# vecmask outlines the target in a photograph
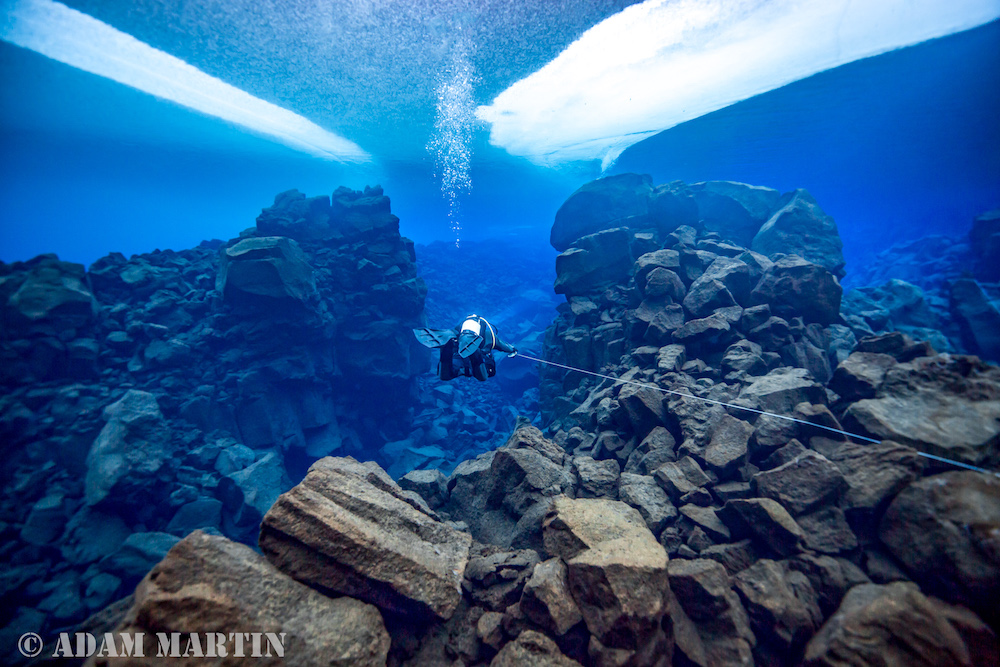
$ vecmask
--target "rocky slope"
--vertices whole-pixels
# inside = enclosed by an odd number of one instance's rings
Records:
[[[278,496],[301,477],[310,463],[333,452],[348,452],[365,459],[375,458],[384,442],[405,436],[418,409],[416,377],[429,368],[430,354],[414,342],[410,329],[423,324],[425,285],[417,276],[413,243],[401,237],[387,198],[377,186],[358,193],[342,187],[331,196],[307,197],[295,191],[280,194],[253,227],[228,243],[210,242],[190,250],[125,257],[113,253],[85,269],[50,256],[0,266],[0,385],[3,496],[0,513],[4,570],[0,579],[4,652],[26,628],[40,633],[68,627],[127,593],[176,541],[196,528],[206,528],[254,545],[261,518]]]
[[[503,446],[461,463],[448,476],[436,469],[415,470],[395,480],[375,463],[333,455],[315,462],[302,482],[278,497],[265,512],[258,539],[262,556],[222,536],[195,531],[173,546],[127,597],[82,627],[138,631],[216,632],[238,627],[285,634],[289,664],[494,665],[824,665],[863,664],[997,665],[999,619],[994,602],[1000,591],[1000,478],[941,465],[918,454],[923,451],[995,469],[1000,461],[1000,370],[974,357],[937,353],[932,345],[897,332],[871,337],[844,317],[837,227],[804,190],[788,194],[735,183],[653,186],[647,177],[626,175],[588,184],[566,202],[553,226],[558,291],[568,298],[544,338],[545,358],[619,378],[625,383],[547,367],[542,371],[542,430],[522,420]],[[126,394],[107,411],[108,425],[91,448],[100,451],[119,434],[162,448],[160,420],[175,419],[139,392]],[[857,443],[829,429],[843,428],[880,441]],[[24,606],[12,627],[24,627],[36,609]],[[759,411],[795,416],[796,423]]]

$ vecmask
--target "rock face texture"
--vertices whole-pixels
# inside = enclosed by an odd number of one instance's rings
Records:
[[[366,468],[352,459],[325,458],[313,465],[303,482],[280,497],[265,516],[261,527],[260,547],[271,562],[300,581],[329,593],[353,596],[400,614],[435,615],[444,619],[450,618],[461,599],[461,576],[467,564],[471,537],[441,524],[409,503],[401,490],[380,468]]]
[[[257,225],[229,242],[206,242],[190,250],[157,252],[127,258],[114,252],[86,268],[47,256],[0,266],[0,445],[4,493],[0,509],[5,561],[12,564],[12,577],[0,588],[11,614],[0,614],[0,625],[6,625],[20,608],[42,615],[33,632],[69,627],[125,595],[168,548],[159,538],[131,543],[131,537],[160,535],[173,540],[199,528],[254,545],[262,516],[313,461],[335,452],[371,460],[388,441],[405,439],[413,430],[410,409],[417,410],[417,377],[429,368],[429,352],[417,344],[409,329],[424,325],[425,286],[417,274],[413,244],[401,236],[387,199],[378,187],[311,198],[294,191],[283,193],[260,215]]]
[[[254,651],[248,637],[243,659],[236,658],[237,646],[228,636],[237,628],[253,628],[253,632],[270,633],[271,638],[284,652],[284,665],[385,665],[391,640],[377,608],[347,597],[327,598],[281,572],[248,547],[217,536],[195,532],[174,546],[135,589],[134,601],[113,632],[134,635],[142,633],[145,658],[131,658],[131,665],[165,665],[178,658],[157,657],[157,632],[184,633],[178,652],[188,651],[187,633],[199,633],[200,638],[215,637],[206,633],[222,633],[223,646],[231,656],[229,664],[253,664],[262,658],[249,655]],[[87,665],[115,665],[116,659],[93,657]],[[193,656],[204,655],[211,649],[205,645]],[[117,651],[125,651],[125,646],[118,643]],[[262,645],[270,648],[265,635]]]
[[[989,474],[952,470],[925,452],[989,468],[999,463],[996,410],[1000,387],[995,365],[935,346],[945,330],[916,325],[939,309],[901,281],[842,298],[843,261],[835,227],[810,196],[727,182],[654,186],[648,176],[622,175],[585,185],[561,208],[551,239],[560,252],[554,282],[565,299],[550,327],[525,351],[602,376],[544,367],[539,395],[523,387],[515,395],[541,406],[541,417],[529,422],[500,399],[489,423],[454,384],[423,384],[434,403],[408,404],[416,358],[396,332],[420,317],[421,291],[381,190],[337,191],[330,199],[285,192],[242,239],[195,251],[103,260],[84,274],[51,258],[0,269],[7,395],[0,396],[0,430],[12,455],[0,528],[11,567],[0,576],[4,648],[40,626],[49,636],[98,610],[80,629],[214,630],[225,625],[292,636],[300,664],[483,665],[686,665],[997,664],[998,484]],[[338,391],[379,398],[398,419],[378,420],[373,406],[333,400]],[[364,437],[377,431],[389,472],[362,457]],[[452,468],[441,443],[458,439],[468,458]],[[227,538],[256,538],[264,557]],[[972,264],[985,296],[986,259]],[[992,243],[992,221],[983,220],[975,233]]]
[[[894,498],[883,517],[879,532],[879,538],[920,584],[932,593],[947,600],[968,605],[996,622],[998,618],[995,602],[1000,590],[1000,552],[996,549],[1000,543],[1000,479],[979,473],[961,471],[942,473],[913,483]]]

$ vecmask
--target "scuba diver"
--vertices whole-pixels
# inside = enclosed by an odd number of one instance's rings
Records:
[[[517,355],[517,349],[500,338],[497,329],[484,318],[472,313],[460,325],[452,329],[413,329],[414,334],[419,342],[426,347],[440,349],[440,358],[438,368],[438,374],[441,380],[448,381],[460,376],[473,377],[481,382],[496,374],[496,362],[493,356],[493,350],[498,350],[512,357]]]

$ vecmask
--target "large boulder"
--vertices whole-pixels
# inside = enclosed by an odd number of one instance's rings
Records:
[[[928,453],[977,465],[995,465],[1000,458],[997,447],[1000,442],[1000,369],[973,358],[938,355],[933,357],[924,357],[890,367],[875,397],[861,400],[850,406],[842,422],[846,430],[900,443]]]
[[[771,470],[761,471],[751,479],[752,488],[758,496],[778,501],[793,515],[803,514],[811,511],[821,505],[835,501],[846,484],[843,474],[836,465],[820,454],[807,450],[792,460]]]
[[[925,667],[973,666],[969,651],[962,637],[936,605],[926,597],[911,583],[897,582],[887,585],[867,584],[856,586],[848,592],[838,610],[819,630],[806,646],[803,664],[809,667],[831,667],[843,665],[917,665]]]
[[[823,266],[794,255],[789,255],[778,260],[764,273],[751,295],[751,301],[755,304],[769,304],[772,312],[779,316],[791,318],[800,316],[806,321],[827,325],[835,323],[840,316],[842,289],[835,275]]]
[[[284,237],[250,237],[242,240],[223,250],[215,286],[226,302],[241,307],[266,308],[304,303],[315,293],[316,287],[312,269],[305,254],[294,240]]]
[[[257,230],[264,236],[284,236],[299,240],[307,240],[327,238],[334,235],[334,231],[329,225],[331,214],[330,196],[325,195],[309,197],[295,189],[277,194],[273,205],[262,210],[256,221]]]
[[[691,185],[690,189],[697,204],[699,217],[706,230],[717,232],[724,238],[731,240],[744,247],[749,247],[761,227],[769,218],[781,199],[780,193],[776,190],[769,188],[728,181],[708,181]]]
[[[93,444],[87,456],[87,471],[85,481],[85,499],[88,505],[96,505],[110,496],[115,496],[152,483],[153,478],[163,465],[169,454],[169,430],[155,397],[148,392],[132,389],[116,402],[105,408],[104,415],[108,420]]]
[[[603,499],[571,499],[560,495],[553,501],[552,508],[543,525],[546,551],[566,561],[570,591],[579,608],[588,631],[604,648],[623,650],[638,655],[661,651],[669,656],[672,646],[660,623],[669,606],[669,593],[666,552],[649,530],[638,511],[622,502]]]
[[[554,289],[557,294],[575,295],[584,294],[604,286],[625,281],[633,264],[630,247],[630,235],[627,228],[619,227],[598,232],[578,239],[573,247],[567,249],[556,257],[556,279]]]
[[[799,189],[783,196],[779,208],[757,233],[752,242],[751,249],[768,256],[780,253],[797,255],[825,268],[837,277],[844,277],[844,260],[842,252],[843,246],[834,219],[824,213],[812,196],[805,189]]]
[[[814,404],[825,404],[826,396],[824,388],[813,381],[805,369],[784,367],[772,370],[766,375],[757,379],[741,391],[740,398],[754,403],[762,410],[785,416],[791,415],[797,405],[803,402]]]
[[[735,540],[750,536],[757,543],[782,556],[789,556],[802,550],[805,533],[782,505],[773,500],[765,498],[730,499],[719,512],[719,516],[729,528]]]
[[[269,651],[277,651],[279,645],[284,656],[282,664],[306,666],[317,665],[385,665],[390,639],[378,609],[350,597],[328,598],[285,575],[247,546],[197,531],[179,542],[136,588],[133,604],[115,630],[117,641],[124,635],[142,636],[144,658],[132,657],[128,663],[135,665],[165,665],[163,657],[157,657],[157,633],[183,633],[179,651],[187,651],[187,634],[219,633],[230,656],[225,664],[239,665],[259,663],[260,657],[252,657],[247,647],[242,658],[236,654],[237,645],[231,638],[234,630],[250,630],[261,633],[260,640]],[[196,656],[212,647],[199,647]],[[93,657],[87,666],[99,664]]]
[[[996,601],[1000,593],[1000,479],[986,474],[964,471],[944,473],[919,480],[906,488],[891,502],[879,526],[879,538],[925,590],[949,600],[969,605],[998,621]]]
[[[627,173],[599,179],[583,185],[568,198],[557,211],[550,235],[550,243],[559,252],[565,251],[579,238],[615,227],[647,227],[650,194],[654,191],[651,176]],[[633,224],[638,219],[638,224]]]
[[[984,293],[980,285],[974,280],[965,278],[957,280],[952,283],[950,294],[950,311],[960,327],[963,344],[973,353],[994,361],[1000,360],[1000,314],[994,304]]]
[[[87,282],[83,265],[59,261],[55,255],[42,255],[28,263],[30,268],[18,287],[6,300],[2,312],[2,324],[15,330],[45,326],[54,327],[56,331],[77,328],[93,319],[97,309],[97,304]]]
[[[360,598],[392,612],[448,619],[462,599],[460,583],[468,559],[471,536],[454,530],[414,507],[404,493],[381,469],[370,469],[349,458],[327,458],[317,461],[301,483],[280,497],[263,519],[259,541],[262,551],[279,569],[320,590]]]
[[[759,663],[769,664],[776,658],[794,665],[805,644],[822,622],[823,617],[819,605],[817,596],[808,579],[803,573],[791,569],[786,562],[763,559],[735,575],[735,586],[749,614],[751,624],[758,641],[755,653],[764,659],[758,659]]]

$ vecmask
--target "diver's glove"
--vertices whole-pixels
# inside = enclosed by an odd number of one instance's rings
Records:
[[[516,357],[518,354],[518,350],[515,348],[514,347],[512,351],[509,355],[510,358]]]

